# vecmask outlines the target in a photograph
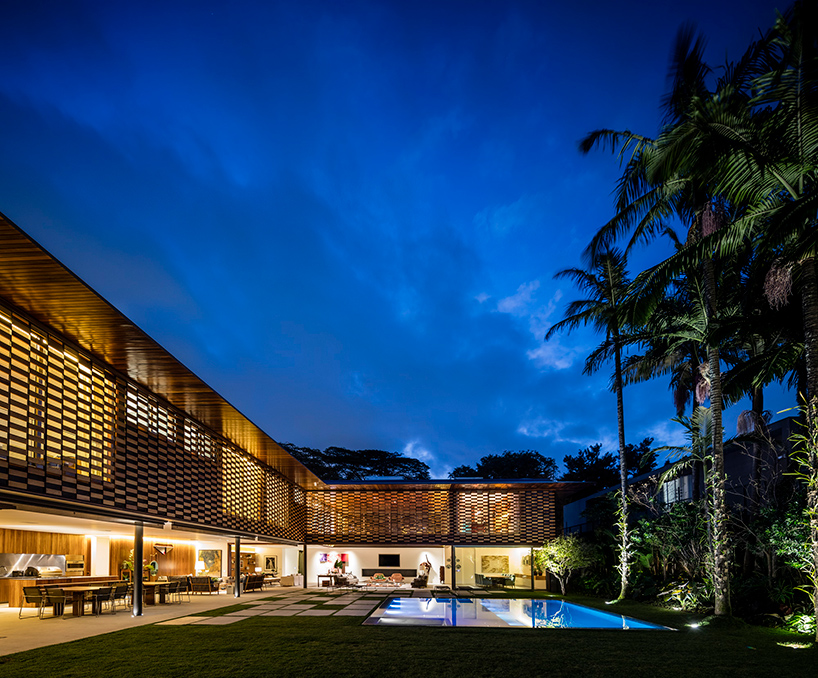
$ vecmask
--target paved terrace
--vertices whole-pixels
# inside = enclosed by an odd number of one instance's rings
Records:
[[[63,617],[50,617],[51,609],[47,607],[45,619],[38,619],[35,608],[24,608],[24,619],[18,619],[19,607],[0,606],[0,656],[150,624],[165,625],[223,625],[237,623],[252,616],[359,616],[364,618],[388,596],[432,597],[431,589],[412,589],[408,587],[389,587],[354,590],[329,591],[325,588],[283,588],[245,593],[238,599],[228,594],[193,594],[181,604],[144,605],[142,617],[133,617],[129,608],[119,607],[116,614],[105,613],[97,617],[89,614],[77,618],[69,613]],[[219,616],[196,616],[211,610],[236,604],[247,605],[246,609]],[[484,592],[474,592],[478,595],[489,595]]]

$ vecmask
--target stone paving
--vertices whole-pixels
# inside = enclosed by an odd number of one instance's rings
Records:
[[[386,598],[400,593],[397,589],[383,590],[382,592],[365,594],[345,591],[320,593],[313,589],[300,589],[280,593],[276,591],[266,592],[265,599],[250,600],[242,599],[236,603],[253,606],[216,617],[189,616],[157,622],[156,626],[201,625],[222,625],[236,623],[251,617],[288,617],[301,616],[310,617],[353,616],[366,617]]]

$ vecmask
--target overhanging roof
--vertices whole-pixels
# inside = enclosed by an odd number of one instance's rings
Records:
[[[322,481],[143,331],[0,212],[0,296],[39,322],[59,332],[73,343],[195,418],[291,480],[306,488],[319,488],[324,485]]]

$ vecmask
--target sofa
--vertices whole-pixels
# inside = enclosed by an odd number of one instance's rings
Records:
[[[209,594],[214,592],[218,593],[219,589],[219,582],[208,576],[190,576],[189,579],[190,583],[190,587],[189,589],[191,593],[207,593]]]
[[[263,583],[266,575],[262,574],[249,574],[244,578],[243,585],[243,591],[248,592],[256,590],[262,590]]]

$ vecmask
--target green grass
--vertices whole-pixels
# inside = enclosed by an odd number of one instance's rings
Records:
[[[615,606],[616,612],[681,629],[667,632],[401,627],[361,626],[361,617],[253,617],[225,627],[146,626],[0,658],[0,674],[5,678],[29,678],[36,675],[87,676],[211,677],[290,676],[329,674],[334,678],[353,676],[447,677],[451,676],[516,678],[538,676],[582,678],[596,676],[661,677],[725,676],[793,678],[818,674],[818,646],[794,650],[777,643],[807,640],[783,631],[736,624],[713,624],[694,630],[684,625],[698,621],[697,616],[626,601]],[[575,596],[571,601],[609,609],[600,600]]]
[[[235,604],[226,607],[203,611],[194,614],[193,616],[208,616],[206,617],[222,616],[234,612],[243,610],[254,607],[254,605]]]

